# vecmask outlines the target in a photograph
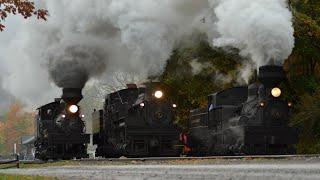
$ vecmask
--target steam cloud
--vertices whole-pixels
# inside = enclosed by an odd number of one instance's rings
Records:
[[[248,0],[221,0],[218,4],[212,3],[217,20],[214,24],[218,33],[217,37],[213,38],[212,43],[214,46],[221,47],[231,46],[240,50],[240,55],[247,57],[252,60],[254,66],[259,66],[270,64],[282,64],[285,59],[290,55],[294,46],[294,30],[292,24],[292,15],[287,6],[287,0],[254,0],[256,1]],[[246,65],[242,71],[242,74],[245,79],[248,79],[248,69],[251,65]]]
[[[11,94],[1,87],[0,88],[0,100],[1,98],[0,105],[0,119],[2,118],[9,109],[10,105],[15,102],[15,97]],[[0,81],[1,82],[2,82],[1,78]]]
[[[127,0],[93,0],[89,1],[71,0],[47,0],[40,5],[49,10],[50,16],[47,22],[41,22],[36,20],[23,22],[15,18],[7,20],[21,27],[12,30],[13,25],[8,24],[6,31],[14,31],[9,37],[2,37],[9,45],[0,48],[2,62],[0,62],[0,66],[8,71],[1,74],[4,78],[3,87],[13,94],[30,104],[44,104],[61,92],[46,80],[51,78],[58,87],[83,87],[90,78],[95,78],[101,81],[106,81],[116,72],[127,72],[136,74],[143,78],[161,73],[173,49],[195,31],[206,33],[212,46],[221,47],[233,47],[239,49],[242,56],[247,57],[256,65],[267,64],[272,58],[279,64],[290,54],[293,46],[293,31],[290,12],[286,7],[285,0],[200,0],[196,1],[192,0],[141,0],[137,1]]]

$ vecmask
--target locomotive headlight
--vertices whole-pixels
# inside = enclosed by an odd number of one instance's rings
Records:
[[[157,91],[155,91],[154,96],[159,99],[162,98],[163,94],[163,92],[159,90]]]
[[[146,105],[144,103],[140,103],[140,107],[144,107]]]
[[[175,108],[178,106],[175,104],[173,104],[172,107]]]
[[[64,114],[60,116],[63,118],[65,118],[67,116]]]
[[[293,103],[292,102],[288,102],[288,107],[292,107]]]
[[[69,107],[69,111],[72,113],[74,113],[78,112],[78,108],[79,109],[77,105],[72,105]]]
[[[272,89],[271,92],[272,96],[277,98],[278,97],[282,96],[281,95],[281,89],[277,87],[276,87]]]
[[[84,118],[86,116],[83,114],[82,113],[81,118]]]

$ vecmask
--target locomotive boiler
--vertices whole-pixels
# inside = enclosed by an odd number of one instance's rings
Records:
[[[192,154],[199,155],[223,155],[246,154],[286,154],[295,152],[294,146],[297,142],[297,134],[295,130],[288,125],[290,110],[293,104],[287,101],[283,97],[284,93],[280,87],[281,82],[286,81],[286,77],[282,67],[280,66],[269,65],[260,67],[256,82],[244,87],[235,87],[218,92],[208,96],[208,107],[205,109],[198,109],[191,111],[189,122],[190,131],[188,137],[188,141],[185,145],[192,149]]]
[[[166,97],[166,89],[162,84],[153,82],[144,84],[144,87],[138,87],[134,84],[131,84],[125,89],[111,93],[106,96],[103,110],[100,110],[93,113],[93,126],[94,128],[93,141],[97,146],[96,155],[106,157],[117,157],[121,156],[134,157],[157,156],[175,156],[179,154],[179,150],[175,146],[178,142],[179,133],[174,123],[174,110],[177,105],[171,102],[171,100]]]
[[[86,149],[86,145],[90,140],[90,135],[85,133],[85,124],[82,119],[84,116],[80,114],[80,108],[77,104],[82,98],[81,89],[73,88],[64,88],[63,93],[61,98],[56,98],[54,102],[44,105],[38,108],[38,113],[36,117],[37,131],[35,145],[35,157],[42,160],[55,159],[60,159],[83,158],[87,157]]]

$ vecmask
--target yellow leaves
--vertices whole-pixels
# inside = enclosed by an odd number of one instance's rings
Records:
[[[1,22],[2,21],[3,21],[7,18],[8,14],[11,14],[16,15],[17,13],[24,17],[26,19],[34,15],[39,19],[47,20],[48,11],[44,9],[40,9],[36,10],[33,2],[32,2],[28,0],[0,0],[0,31],[3,31],[5,27]]]
[[[304,14],[297,12],[294,13],[295,21],[295,31],[296,36],[300,36],[302,37],[307,34],[309,37],[314,38],[315,41],[320,40],[320,26],[316,23],[318,22],[314,20],[310,17]]]
[[[0,123],[0,145],[4,145],[5,149],[0,150],[5,151],[1,153],[7,152],[10,152],[12,145],[20,140],[21,136],[26,135],[33,135],[35,131],[34,120],[34,114],[32,113],[25,112],[22,105],[18,103],[15,103],[11,105],[9,110],[6,115],[5,121],[2,123]]]

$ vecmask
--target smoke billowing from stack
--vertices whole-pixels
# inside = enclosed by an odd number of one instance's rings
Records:
[[[48,66],[50,75],[53,80],[59,87],[66,88],[78,88],[82,89],[90,77],[96,76],[101,74],[105,70],[106,66],[105,62],[103,60],[108,56],[98,47],[92,47],[84,45],[76,45],[72,46],[68,46],[60,50],[63,52],[58,52],[59,50],[53,52],[49,57]]]
[[[248,69],[252,66],[260,66],[268,64],[282,64],[285,59],[290,55],[294,46],[294,31],[292,21],[292,15],[287,6],[287,0],[224,0],[222,1],[212,0],[219,3],[212,3],[216,20],[213,28],[217,30],[218,34],[213,38],[212,43],[214,46],[221,47],[230,47],[237,48],[242,56],[251,59],[252,64],[243,66],[245,67],[242,71],[243,78],[248,80]]]
[[[126,72],[135,73],[145,78],[151,75],[157,75],[161,73],[172,51],[179,43],[197,32],[205,33],[209,37],[208,41],[215,47],[233,47],[239,49],[242,56],[247,57],[256,65],[267,64],[270,59],[275,59],[277,63],[281,63],[291,52],[293,45],[293,31],[290,12],[286,7],[285,0],[162,0],[141,0],[137,1],[127,0],[92,0],[88,1],[70,0],[48,0],[43,2],[45,7],[49,10],[50,16],[47,22],[31,21],[18,27],[8,46],[0,47],[2,61],[0,65],[12,72],[15,76],[6,75],[6,87],[11,93],[28,100],[29,102],[41,104],[46,102],[59,94],[52,94],[60,91],[51,91],[42,98],[38,96],[53,88],[46,80],[49,76],[57,86],[71,88],[82,88],[91,77],[99,78],[103,80],[110,78],[116,72]],[[18,67],[21,62],[28,65],[28,70],[22,66]],[[243,67],[252,67],[249,63]],[[27,80],[28,88],[24,86]]]

